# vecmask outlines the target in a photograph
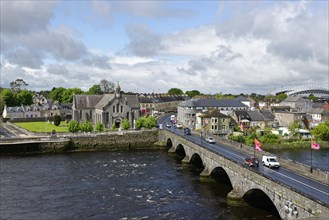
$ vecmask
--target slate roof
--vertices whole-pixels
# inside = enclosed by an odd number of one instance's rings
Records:
[[[235,100],[240,101],[251,101],[249,99],[243,96],[239,96],[235,98]]]
[[[242,108],[249,107],[239,101],[234,99],[217,99],[211,98],[209,99],[191,99],[180,103],[180,106],[185,107],[240,107]]]
[[[137,96],[135,95],[123,95],[122,97],[128,102],[128,106],[129,105],[133,108],[138,108],[138,109],[140,108],[140,104]]]
[[[260,112],[263,116],[265,121],[274,121],[275,117],[275,115],[269,110],[260,110]]]
[[[199,117],[204,118],[209,118],[213,117],[222,118],[231,118],[231,117],[226,115],[222,113],[218,110],[215,110],[206,112]]]
[[[264,121],[264,117],[263,116],[260,112],[256,111],[247,111],[247,113],[250,117],[251,121]]]
[[[115,95],[113,94],[104,94],[100,101],[93,107],[96,109],[103,109],[103,107],[109,103],[113,98],[114,100]]]
[[[240,121],[244,119],[246,119],[250,121],[251,121],[251,119],[248,113],[246,112],[248,111],[244,111],[240,110],[242,111],[237,111],[235,110],[234,112],[238,119],[240,119]]]
[[[104,95],[74,95],[73,98],[73,105],[75,109],[90,109],[95,108],[95,107],[100,100],[101,100]]]

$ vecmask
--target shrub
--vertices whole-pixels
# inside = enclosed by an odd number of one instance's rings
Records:
[[[124,130],[128,130],[130,128],[130,124],[128,119],[124,119],[122,123],[122,127]]]
[[[95,126],[95,130],[100,132],[104,131],[104,125],[102,123],[98,122],[97,122]]]
[[[59,126],[61,122],[61,117],[59,115],[55,115],[54,118],[54,124],[55,126]]]
[[[74,120],[71,120],[68,125],[68,131],[74,133],[79,131],[80,130],[80,126],[78,122]]]
[[[80,127],[81,131],[86,132],[92,132],[93,131],[93,127],[91,123],[89,121],[85,121],[84,123],[80,125]]]

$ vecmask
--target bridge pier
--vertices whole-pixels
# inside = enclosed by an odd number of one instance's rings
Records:
[[[175,153],[175,147],[173,145],[168,151],[168,153]]]
[[[237,187],[234,188],[228,193],[227,198],[227,202],[229,205],[236,206],[244,206],[246,203],[244,199],[243,198],[243,194],[242,190]]]
[[[209,177],[211,174],[211,170],[209,168],[205,166],[205,167],[201,173],[200,174],[201,177]]]
[[[182,163],[189,163],[190,161],[190,159],[188,155],[187,155],[182,159]]]

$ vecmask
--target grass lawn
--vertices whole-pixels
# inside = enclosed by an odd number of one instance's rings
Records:
[[[60,125],[58,126],[53,125],[50,121],[50,123],[46,122],[20,122],[14,123],[14,124],[27,130],[33,132],[50,132],[53,130],[55,130],[57,132],[68,132],[68,129],[65,121],[62,121]]]

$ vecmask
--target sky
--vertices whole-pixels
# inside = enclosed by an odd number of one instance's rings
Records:
[[[21,77],[28,84],[27,89],[32,91],[49,90],[55,87],[80,88],[85,91],[104,79],[115,83],[119,82],[122,90],[126,92],[151,93],[165,93],[171,88],[180,88],[183,92],[197,90],[205,94],[249,94],[254,93],[266,95],[279,88],[296,85],[317,85],[329,88],[328,52],[329,48],[328,19],[329,4],[327,0],[303,1],[236,1],[174,1],[162,0],[108,1],[45,1],[1,0],[1,39],[1,50],[0,59],[1,63],[0,87],[9,87],[10,83]]]

